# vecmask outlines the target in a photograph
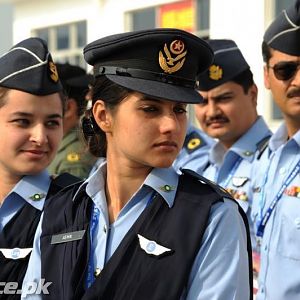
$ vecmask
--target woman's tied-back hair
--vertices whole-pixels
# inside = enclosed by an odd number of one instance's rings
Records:
[[[123,99],[129,95],[132,91],[117,84],[111,81],[105,76],[102,76],[96,77],[92,85],[90,94],[92,99],[92,107],[88,108],[85,113],[81,121],[83,134],[85,140],[87,144],[89,150],[91,154],[97,157],[106,157],[107,144],[105,132],[100,129],[95,120],[92,112],[92,108],[94,104],[97,100],[103,100],[107,109],[113,112],[115,108]]]

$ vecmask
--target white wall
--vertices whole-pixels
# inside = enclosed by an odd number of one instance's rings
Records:
[[[236,42],[250,66],[259,89],[258,111],[263,114],[265,113],[264,96],[263,73],[263,64],[261,52],[261,46],[264,30],[264,1],[258,0],[245,1],[237,0],[228,0],[224,1],[216,0],[211,0],[211,13],[210,34],[211,38],[227,38],[232,39]]]

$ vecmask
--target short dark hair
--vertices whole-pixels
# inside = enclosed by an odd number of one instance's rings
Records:
[[[264,40],[262,43],[262,51],[263,61],[267,64],[268,64],[271,57],[272,57],[271,48]]]
[[[254,84],[253,74],[251,70],[250,69],[246,69],[246,70],[242,72],[230,80],[230,81],[234,82],[239,85],[242,86],[243,90],[245,94],[248,93],[249,89]]]
[[[103,75],[96,78],[91,86],[91,91],[92,105],[99,99],[103,100],[107,109],[113,111],[124,98],[134,91],[123,87],[109,80],[106,76]],[[89,150],[91,154],[97,157],[106,157],[107,144],[105,132],[104,132],[99,128],[94,119],[92,112],[92,107],[85,112],[83,118],[87,118],[91,120],[95,129],[93,134],[87,134],[83,129],[83,135],[86,142]]]

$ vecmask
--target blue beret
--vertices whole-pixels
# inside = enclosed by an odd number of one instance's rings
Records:
[[[207,43],[198,37],[183,30],[160,28],[147,30],[123,33],[110,36],[97,40],[87,45],[84,49],[84,56],[87,63],[94,66],[94,76],[106,75],[112,81],[126,88],[146,94],[151,96],[174,101],[190,103],[199,103],[203,99],[195,89],[197,75],[207,69],[211,63],[213,58],[213,52]]]
[[[61,91],[62,87],[58,75],[56,67],[48,50],[46,42],[39,38],[28,38],[15,45],[6,53],[0,57],[0,86],[11,89],[15,89],[36,95],[49,95]]]
[[[269,46],[274,49],[287,54],[296,56],[300,56],[300,13],[300,0],[296,0],[293,4],[286,9],[281,12],[270,25],[267,29],[264,35],[263,39],[267,44]]]
[[[249,66],[235,42],[233,40],[225,39],[212,39],[207,41],[209,45],[210,45],[214,52],[214,59],[213,63],[208,70],[198,76],[198,86],[199,90],[203,91],[207,91],[225,83],[229,81],[235,77],[249,68]]]

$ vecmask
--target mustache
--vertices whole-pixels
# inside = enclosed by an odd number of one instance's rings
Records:
[[[292,88],[289,92],[288,90],[287,96],[288,98],[299,97],[300,97],[300,88]]]
[[[210,125],[215,122],[229,122],[229,119],[227,117],[220,115],[216,115],[218,116],[215,116],[207,118],[206,123],[206,125]]]

